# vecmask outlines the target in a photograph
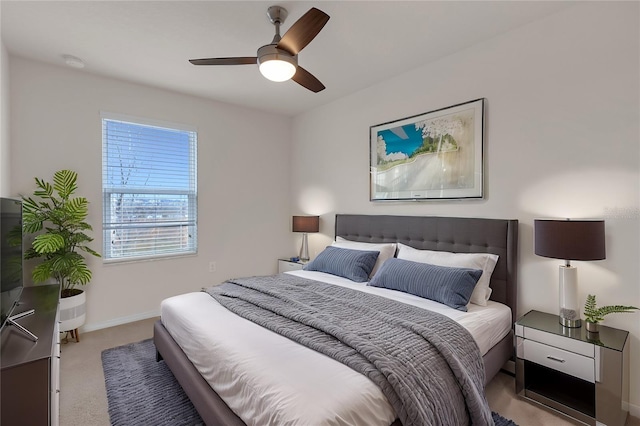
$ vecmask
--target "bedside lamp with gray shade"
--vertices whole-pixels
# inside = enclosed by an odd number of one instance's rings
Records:
[[[565,260],[565,265],[560,265],[559,282],[559,310],[560,322],[564,327],[577,328],[581,327],[577,290],[577,268],[570,265],[570,260],[584,261],[605,259],[605,243],[604,220],[584,220],[536,219],[534,223],[535,245],[535,254],[540,256]]]
[[[299,257],[301,261],[309,261],[308,244],[308,233],[315,233],[319,232],[319,216],[293,216],[292,227],[292,232],[299,232],[303,233],[302,243],[300,251]]]

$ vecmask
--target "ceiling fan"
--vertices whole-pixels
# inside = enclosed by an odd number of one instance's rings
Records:
[[[312,8],[290,27],[284,36],[280,37],[280,26],[285,20],[288,14],[285,8],[278,6],[270,6],[267,11],[268,18],[275,26],[275,35],[271,43],[263,46],[258,49],[256,57],[237,57],[194,59],[188,61],[195,65],[233,65],[258,64],[260,72],[268,79],[279,82],[291,79],[302,86],[316,93],[326,88],[318,79],[298,64],[298,53],[314,39],[331,17],[317,8]]]

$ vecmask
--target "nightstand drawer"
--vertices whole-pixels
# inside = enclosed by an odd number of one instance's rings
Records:
[[[548,345],[593,358],[595,356],[594,351],[594,345],[589,343],[574,339],[567,338],[563,336],[531,328],[524,328],[523,334],[525,339],[532,340]]]
[[[525,340],[523,347],[523,358],[544,366],[590,382],[595,384],[595,359],[546,345],[530,340]]]

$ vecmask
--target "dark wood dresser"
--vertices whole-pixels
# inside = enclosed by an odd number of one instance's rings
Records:
[[[0,345],[0,383],[1,389],[0,398],[0,423],[4,426],[22,425],[43,426],[58,426],[59,394],[60,337],[58,318],[60,289],[58,284],[23,288],[20,303],[13,312],[14,315],[35,308],[34,314],[16,321],[38,337],[37,343],[31,340],[13,326],[7,324],[2,331]]]

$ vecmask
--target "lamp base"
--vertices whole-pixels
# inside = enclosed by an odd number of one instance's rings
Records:
[[[563,327],[574,328],[579,328],[582,326],[581,321],[581,319],[577,319],[573,320],[565,318],[561,316],[559,321],[560,323]]]
[[[573,328],[577,328],[581,327],[581,323],[577,291],[577,268],[567,265],[562,265],[559,269],[559,321],[564,327]]]
[[[301,261],[305,262],[310,260],[308,249],[308,234],[305,232],[302,237],[302,243],[299,255],[299,257]]]

